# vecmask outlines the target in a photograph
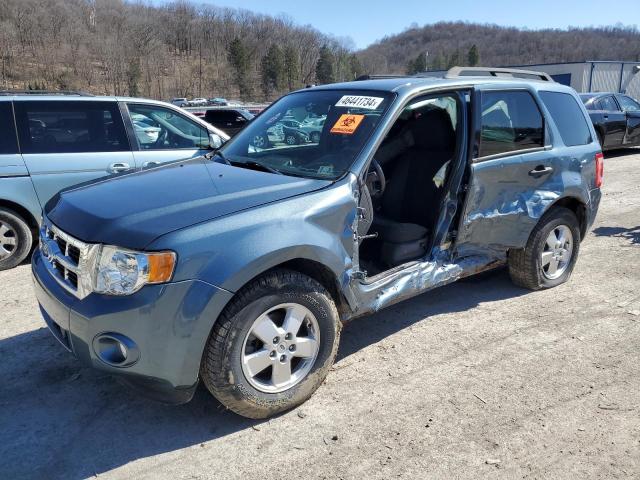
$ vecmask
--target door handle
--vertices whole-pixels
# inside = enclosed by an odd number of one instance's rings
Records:
[[[147,161],[142,164],[142,168],[148,168],[153,167],[159,165],[159,162],[153,161]]]
[[[127,163],[121,162],[117,162],[109,165],[108,170],[111,173],[117,173],[126,171],[130,170],[131,166]]]
[[[604,115],[604,119],[608,119],[610,117],[608,115]]]
[[[541,176],[549,174],[553,172],[553,167],[541,165],[539,165],[534,169],[529,172],[529,175],[535,178],[541,177]]]

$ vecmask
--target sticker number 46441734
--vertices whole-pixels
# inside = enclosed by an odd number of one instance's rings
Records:
[[[385,99],[380,97],[359,96],[349,95],[345,95],[336,103],[336,107],[347,107],[364,109],[375,110],[380,104]]]

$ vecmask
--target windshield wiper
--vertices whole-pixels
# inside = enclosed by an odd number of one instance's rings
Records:
[[[252,160],[246,161],[230,162],[233,166],[253,168],[258,168],[264,171],[280,175],[284,175],[282,172],[268,165]]]

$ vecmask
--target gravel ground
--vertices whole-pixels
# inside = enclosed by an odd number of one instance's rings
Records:
[[[578,264],[569,283],[548,291],[533,293],[514,287],[503,269],[444,287],[350,324],[343,332],[338,361],[326,382],[306,405],[269,421],[250,421],[226,411],[202,389],[190,404],[170,408],[138,397],[102,373],[83,368],[58,346],[41,321],[32,290],[28,265],[0,273],[0,380],[0,478],[59,478],[218,479],[503,478],[640,478],[640,159],[640,155],[627,151],[607,156],[604,195],[595,227],[582,245]]]

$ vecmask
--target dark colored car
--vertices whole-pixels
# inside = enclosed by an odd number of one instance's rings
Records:
[[[601,197],[603,158],[591,121],[575,91],[552,81],[536,81],[513,78],[458,76],[452,71],[444,78],[390,78],[319,86],[291,93],[276,102],[221,148],[202,157],[121,176],[62,192],[46,205],[39,249],[31,259],[36,293],[46,323],[60,343],[83,362],[118,376],[153,396],[174,403],[190,401],[200,381],[228,408],[247,417],[266,417],[297,406],[311,396],[327,377],[336,355],[343,323],[473,274],[506,264],[515,284],[536,291],[566,283],[577,261],[581,242],[594,221]],[[253,140],[293,112],[323,118],[319,143],[255,145]]]
[[[637,146],[640,146],[640,104],[627,95],[614,93],[599,93],[595,94],[581,94],[580,96],[587,109],[596,130],[599,142],[604,150]]]
[[[248,122],[254,118],[254,116],[246,110],[242,108],[219,107],[221,108],[210,108],[206,109],[203,120],[213,126],[222,130],[231,137],[235,135],[246,126]]]

